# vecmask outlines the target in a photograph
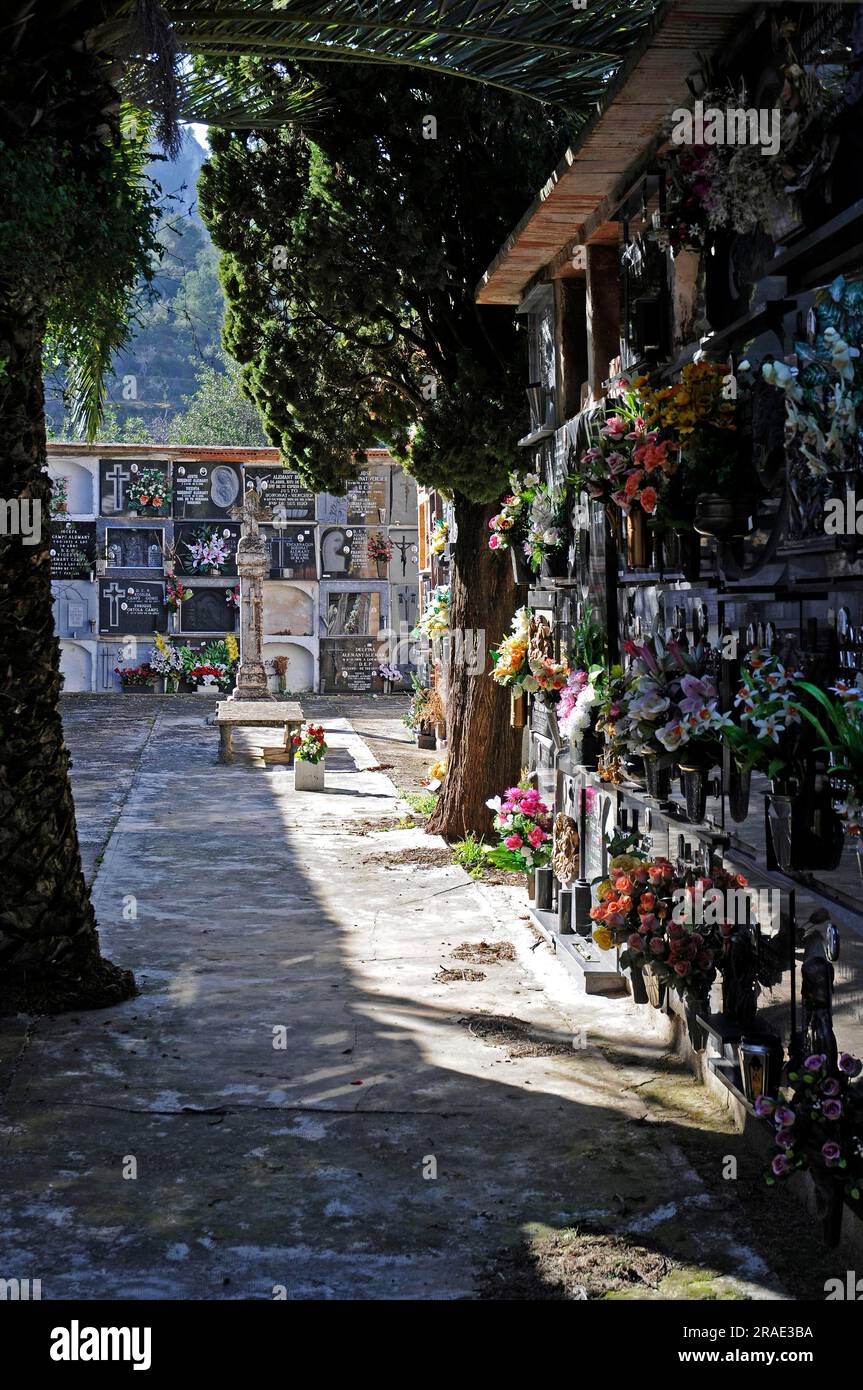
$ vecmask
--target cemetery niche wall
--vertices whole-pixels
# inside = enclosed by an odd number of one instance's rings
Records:
[[[485,274],[476,294],[480,303],[513,306],[526,325],[529,348],[522,464],[491,526],[490,544],[521,586],[509,636],[501,646],[492,678],[505,685],[552,836],[532,859],[532,919],[590,991],[629,996],[686,1049],[693,1068],[736,1112],[741,1125],[762,1125],[758,1095],[792,1094],[803,1061],[815,1057],[843,1093],[863,1051],[863,917],[860,906],[863,769],[856,751],[863,726],[863,553],[856,515],[863,468],[863,185],[857,137],[863,112],[863,33],[858,5],[727,6],[689,0],[669,5],[611,87],[606,101]],[[781,131],[782,156],[703,139],[700,109],[765,108]],[[846,1179],[814,1148],[805,1162],[830,1241],[836,1240],[844,1206],[862,1211]],[[430,495],[420,501],[420,570],[430,606],[442,587],[430,552],[445,518]],[[843,1153],[863,1155],[863,1134],[845,1129]],[[689,115],[692,139],[671,139],[682,110]],[[638,910],[646,874],[651,907]]]
[[[416,570],[416,488],[384,450],[374,450],[343,498],[311,492],[294,471],[281,466],[276,450],[51,443],[48,447],[48,470],[52,480],[51,553],[55,624],[60,639],[66,690],[119,690],[120,679],[114,670],[173,660],[160,655],[154,634],[161,634],[169,650],[204,651],[238,630],[236,549],[240,530],[238,508],[244,491],[256,489],[271,518],[262,525],[272,559],[264,590],[264,643],[271,689],[300,691],[321,686],[320,642],[329,640],[321,580],[324,532],[329,586],[353,591],[359,633],[378,639],[392,608],[411,621],[415,611],[411,588]],[[339,664],[352,675],[339,677],[339,688],[378,688],[376,675],[363,676],[364,661],[348,657]],[[338,599],[335,635],[348,619],[349,599]],[[396,528],[389,525],[393,507],[399,519]],[[407,684],[412,670],[409,662],[403,668]]]

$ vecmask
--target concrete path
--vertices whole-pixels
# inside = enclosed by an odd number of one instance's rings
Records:
[[[240,731],[234,766],[216,764],[218,737],[200,700],[99,699],[66,705],[83,836],[100,862],[93,893],[107,955],[136,971],[141,997],[113,1010],[40,1020],[23,1034],[10,1062],[3,1128],[0,1239],[5,1277],[41,1278],[44,1298],[470,1298],[495,1295],[493,1260],[504,1246],[530,1254],[530,1238],[583,1222],[672,1255],[667,1274],[633,1292],[638,1297],[783,1297],[782,1283],[730,1204],[689,1160],[689,1145],[710,1143],[714,1168],[740,1145],[692,1082],[661,1080],[661,1045],[642,1034],[627,1002],[586,1000],[526,926],[520,894],[478,886],[453,864],[419,868],[404,851],[437,844],[417,830],[375,830],[406,809],[346,719],[329,718],[326,792],[297,794],[289,768],[260,754],[266,731]],[[485,940],[503,958],[484,965],[453,958],[455,948]],[[488,1015],[517,1019],[531,1035],[524,1047],[491,1028]]]

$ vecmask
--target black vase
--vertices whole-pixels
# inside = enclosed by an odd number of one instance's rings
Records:
[[[588,728],[584,731],[581,741],[577,746],[577,760],[580,766],[595,768],[597,764],[601,749],[600,738],[593,729]]]
[[[729,811],[732,819],[738,823],[745,821],[748,814],[750,796],[751,776],[751,770],[741,770],[732,758],[729,776],[728,793]]]
[[[701,562],[700,536],[694,530],[679,530],[677,534],[679,543],[680,559],[680,569],[685,579],[691,582],[697,581],[700,576]]]
[[[629,981],[631,994],[634,1002],[638,1004],[644,1004],[648,1003],[648,992],[642,967],[633,965],[629,971]]]
[[[671,767],[660,765],[657,755],[646,754],[643,758],[647,793],[652,798],[661,802],[669,800],[671,787]]]
[[[541,565],[541,576],[545,578],[564,578],[568,576],[570,571],[569,560],[569,550],[567,544],[562,544],[543,554]]]
[[[681,774],[686,807],[687,818],[690,822],[699,824],[705,819],[708,782],[707,769],[700,766],[681,766]]]

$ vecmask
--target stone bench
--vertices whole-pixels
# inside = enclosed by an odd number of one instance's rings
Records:
[[[289,754],[289,763],[293,763],[292,735],[303,725],[304,717],[298,702],[269,700],[243,701],[223,700],[217,705],[214,721],[220,732],[220,761],[227,763],[233,762],[232,734],[235,727],[284,727],[284,748]]]

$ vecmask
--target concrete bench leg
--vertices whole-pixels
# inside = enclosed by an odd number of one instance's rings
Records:
[[[232,734],[233,730],[231,724],[223,724],[219,725],[220,741],[219,760],[224,763],[233,763]]]

